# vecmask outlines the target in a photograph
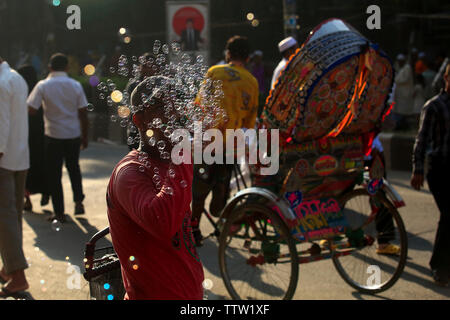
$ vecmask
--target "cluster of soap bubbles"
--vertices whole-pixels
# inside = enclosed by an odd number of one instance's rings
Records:
[[[152,164],[147,153],[139,150],[138,156],[138,160],[140,164],[139,171],[143,173],[146,172],[150,172],[152,177],[152,181],[154,185],[157,190],[164,190],[165,193],[169,195],[174,195],[174,189],[169,185],[171,185],[170,181],[177,181],[183,189],[188,187],[188,183],[184,180],[180,180],[181,177],[178,177],[172,163],[169,165],[169,169],[167,170],[165,175],[162,175],[159,166],[152,166]],[[163,148],[164,141],[159,141],[158,144],[159,144],[158,148]]]
[[[224,97],[223,86],[222,82],[205,77],[208,67],[203,56],[196,56],[186,52],[182,52],[179,43],[174,42],[169,45],[156,40],[151,51],[154,55],[132,56],[131,58],[124,55],[120,56],[117,67],[111,67],[109,71],[123,77],[128,78],[129,82],[147,81],[147,90],[153,93],[148,97],[144,92],[140,98],[141,104],[132,106],[130,94],[126,90],[119,91],[115,83],[109,79],[105,82],[98,83],[97,88],[99,98],[105,100],[107,105],[112,109],[111,121],[118,122],[132,134],[128,137],[127,144],[133,145],[145,140],[151,146],[156,148],[159,152],[161,159],[169,160],[171,156],[170,151],[172,146],[180,141],[181,137],[173,135],[176,129],[186,129],[192,134],[194,130],[194,122],[201,121],[203,131],[216,127],[228,119],[227,115],[221,106],[221,101]],[[148,125],[148,129],[145,135],[141,136],[132,122],[132,115],[145,108],[151,108],[155,103],[155,98],[163,101],[164,117],[158,118]],[[173,190],[165,185],[164,180],[168,177],[161,177],[158,167],[152,167],[148,155],[141,151],[139,155],[140,166],[139,171],[153,170],[153,182],[158,189],[164,188],[167,194],[173,194]],[[152,78],[142,80],[141,71],[141,66],[151,70]],[[158,141],[154,133],[155,129],[161,131],[167,139]],[[183,188],[187,187],[186,181],[178,181]],[[155,84],[155,76],[162,80]]]
[[[169,133],[175,129],[184,128],[193,131],[195,121],[202,121],[203,129],[215,127],[222,121],[227,120],[227,116],[221,107],[220,101],[224,96],[221,80],[204,79],[208,68],[202,55],[196,57],[180,50],[180,43],[174,42],[169,46],[156,39],[153,45],[153,56],[129,57],[124,55],[120,56],[117,68],[111,67],[110,72],[116,72],[120,76],[126,77],[137,82],[141,80],[140,65],[151,68],[153,76],[164,76],[170,79],[167,83],[162,83],[161,94],[165,93],[165,114],[169,117],[167,122],[160,125],[169,125],[164,134],[170,137]],[[105,82],[100,82],[97,86],[100,99],[105,100],[108,106],[116,110],[111,118],[113,122],[119,121],[122,127],[134,127],[129,116],[145,107],[151,107],[153,101],[149,100],[143,106],[131,107],[130,95],[126,90],[119,92],[113,80],[109,79]],[[138,141],[130,138],[127,142],[131,145]],[[154,83],[148,82],[148,87],[154,87]],[[174,126],[176,119],[182,119]],[[177,114],[170,113],[173,109]],[[195,103],[196,97],[199,103]]]

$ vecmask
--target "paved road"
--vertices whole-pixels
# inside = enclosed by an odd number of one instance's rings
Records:
[[[86,215],[83,219],[73,217],[73,206],[69,180],[66,171],[63,179],[65,194],[66,211],[68,215],[68,223],[64,224],[59,231],[46,220],[50,213],[51,205],[43,208],[39,205],[39,196],[31,196],[34,207],[33,213],[24,213],[24,249],[30,264],[27,274],[30,284],[30,289],[26,297],[41,300],[82,300],[89,299],[88,283],[81,277],[78,287],[76,269],[82,267],[84,246],[91,236],[108,225],[106,213],[105,192],[110,173],[115,164],[127,151],[127,147],[110,145],[99,143],[92,143],[89,149],[83,152],[81,163],[84,179]],[[409,246],[408,262],[402,277],[393,288],[377,296],[371,296],[360,294],[346,284],[339,276],[329,260],[301,266],[298,286],[294,299],[307,299],[321,300],[332,299],[450,299],[450,288],[438,288],[431,282],[428,266],[438,218],[438,212],[432,197],[427,188],[421,192],[414,192],[409,186],[409,172],[389,172],[390,181],[405,200],[408,207],[399,209],[408,230]],[[228,299],[228,295],[221,280],[217,262],[217,241],[209,238],[199,252],[204,265],[205,278],[212,280],[212,287],[208,294],[208,299]],[[202,223],[203,230],[210,228],[205,218]]]

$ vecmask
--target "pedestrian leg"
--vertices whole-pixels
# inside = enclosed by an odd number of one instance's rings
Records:
[[[0,252],[3,262],[5,274],[10,275],[16,271],[25,270],[28,266],[24,254],[22,246],[22,239],[19,224],[18,214],[16,206],[15,179],[15,172],[1,168],[0,169]]]
[[[26,180],[27,174],[27,170],[23,170],[25,171],[19,171],[15,172],[14,176],[15,184],[15,190],[16,206],[18,217],[19,229],[21,242],[22,240],[22,223],[24,203],[23,199],[24,197]]]
[[[63,217],[65,211],[64,208],[64,199],[62,183],[61,179],[62,179],[63,151],[63,141],[58,139],[54,139],[46,136],[46,144],[47,166],[46,166],[48,181],[49,188],[55,216]]]
[[[79,139],[74,139],[68,140],[64,142],[64,152],[65,164],[69,174],[73,195],[73,200],[75,203],[83,201],[85,197],[83,193],[82,180],[81,170],[79,165],[79,161],[81,140]]]
[[[436,235],[432,256],[430,261],[430,265],[433,270],[437,270],[449,276],[450,270],[450,198],[448,195],[447,189],[443,188],[443,181],[447,181],[450,175],[447,168],[434,168],[429,171],[427,178],[428,184],[440,212],[440,218]]]

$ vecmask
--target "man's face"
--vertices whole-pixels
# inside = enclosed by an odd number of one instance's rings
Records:
[[[141,65],[140,72],[141,70],[141,76],[142,78],[149,77],[153,76],[155,72],[152,67],[154,65],[149,62],[146,63]]]
[[[171,140],[170,136],[166,136],[164,132],[168,129],[168,124],[174,116],[177,120],[177,115],[176,111],[172,107],[169,112],[167,109],[168,105],[173,105],[172,102],[164,101],[159,99],[155,99],[155,102],[151,106],[145,107],[143,111],[136,114],[134,120],[134,121],[140,132],[143,139],[147,141],[151,138],[155,138],[155,142],[164,141],[166,146],[165,151],[170,152],[171,148]],[[155,126],[154,122],[155,120],[160,123],[159,128]],[[173,128],[169,131],[173,132]]]
[[[186,26],[188,29],[192,29],[193,27],[193,22],[189,20],[189,21],[186,22]]]

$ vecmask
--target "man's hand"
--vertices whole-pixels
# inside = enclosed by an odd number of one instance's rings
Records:
[[[80,148],[81,150],[85,150],[88,146],[88,133],[89,123],[87,113],[87,106],[86,108],[82,108],[78,110],[81,129],[81,144]]]
[[[0,153],[0,160],[2,158],[4,154],[2,153]]]
[[[29,106],[28,107],[28,113],[32,116],[36,115],[37,114],[37,110]]]
[[[80,150],[84,150],[88,148],[88,139],[87,137],[83,137],[82,139],[81,137],[81,143]]]
[[[423,187],[424,183],[424,175],[422,174],[414,173],[411,178],[411,186],[416,190],[420,191],[421,187]]]

